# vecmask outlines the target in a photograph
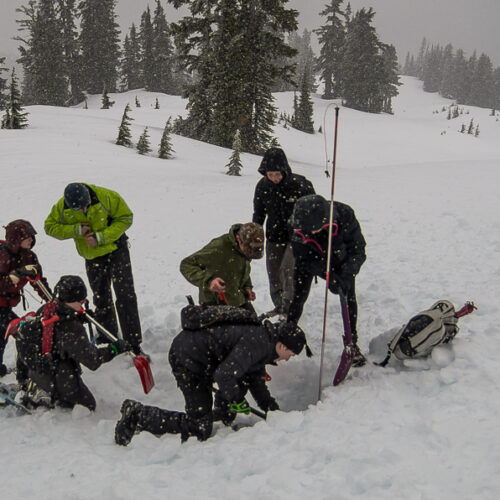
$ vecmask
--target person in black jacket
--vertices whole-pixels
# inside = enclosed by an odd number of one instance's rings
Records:
[[[183,442],[193,435],[202,442],[211,436],[213,420],[220,420],[229,426],[238,412],[249,413],[250,407],[244,398],[248,390],[263,411],[279,410],[279,406],[268,390],[265,379],[265,365],[288,359],[294,355],[299,355],[306,343],[304,332],[297,325],[290,323],[273,324],[268,320],[263,324],[225,324],[201,330],[183,330],[173,340],[169,353],[169,362],[176,381],[185,398],[185,412],[178,412],[145,405],[133,400],[124,400],[121,409],[121,417],[115,427],[115,440],[117,444],[127,446],[137,431],[147,431],[158,436],[167,433],[180,434]],[[214,383],[218,386],[214,410],[212,393]]]
[[[269,317],[278,314],[286,316],[293,296],[293,281],[292,281],[294,262],[290,244],[290,234],[286,223],[292,214],[295,202],[303,196],[315,193],[312,183],[306,177],[292,173],[286,156],[283,150],[279,148],[272,148],[266,151],[258,170],[263,177],[256,185],[253,203],[254,205],[253,222],[263,225],[267,216],[265,228],[266,236],[266,261],[272,301],[275,307],[267,313]]]
[[[293,230],[292,247],[296,263],[294,274],[294,296],[289,311],[288,321],[298,322],[309,294],[314,275],[326,279],[326,266],[328,246],[330,202],[319,195],[308,195],[297,201],[289,224]],[[355,278],[366,258],[365,249],[366,243],[352,207],[340,202],[334,202],[332,237],[332,251],[330,267],[329,290],[337,295],[340,290],[344,293],[348,307],[350,324],[355,351],[354,366],[362,366],[366,361],[358,346],[357,321],[357,304],[355,288]]]
[[[79,276],[66,275],[61,277],[54,289],[56,300],[55,315],[59,316],[59,320],[54,323],[51,351],[50,349],[53,366],[49,372],[28,371],[30,381],[26,397],[24,401],[29,406],[35,407],[42,403],[48,406],[58,405],[69,408],[77,404],[87,407],[91,411],[95,410],[96,404],[95,398],[89,389],[84,383],[81,376],[82,371],[81,364],[93,371],[97,370],[102,364],[109,361],[119,354],[131,350],[130,344],[123,340],[119,340],[104,347],[98,348],[91,344],[88,338],[83,324],[84,318],[82,306],[86,302],[87,292],[85,284]],[[22,338],[16,342],[22,342]]]

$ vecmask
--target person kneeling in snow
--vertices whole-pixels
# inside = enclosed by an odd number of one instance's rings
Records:
[[[199,330],[183,330],[173,340],[169,353],[169,360],[173,374],[185,399],[185,412],[178,412],[145,405],[133,400],[126,400],[122,403],[120,420],[116,423],[115,440],[117,444],[127,446],[137,431],[147,431],[158,436],[166,433],[180,434],[183,442],[193,435],[202,442],[211,437],[213,421],[221,420],[226,425],[231,425],[237,413],[250,413],[250,408],[245,398],[248,389],[262,411],[278,410],[279,406],[270,393],[265,380],[265,364],[274,364],[282,360],[288,361],[292,356],[300,354],[306,344],[305,333],[294,323],[274,324],[267,320],[263,325],[227,324]],[[214,382],[218,385],[214,410],[212,393]]]
[[[59,318],[54,324],[52,344],[50,351],[52,368],[48,371],[38,372],[31,369],[28,372],[29,378],[28,389],[24,401],[28,406],[35,407],[40,405],[51,406],[55,403],[62,407],[71,408],[78,404],[86,407],[92,411],[96,409],[96,401],[90,390],[84,383],[81,377],[82,370],[80,364],[94,371],[104,363],[109,361],[119,354],[131,350],[131,346],[125,340],[120,340],[104,347],[98,348],[91,344],[88,338],[83,324],[85,319],[82,307],[86,301],[87,293],[86,286],[79,276],[67,275],[61,277],[55,288],[55,313]],[[18,353],[23,352],[22,348],[18,348]],[[29,365],[29,360],[23,360]],[[23,342],[22,338],[16,342]],[[41,314],[41,310],[36,314]]]

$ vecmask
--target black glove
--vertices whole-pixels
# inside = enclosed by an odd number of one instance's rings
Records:
[[[14,274],[19,277],[28,277],[34,279],[36,278],[39,271],[38,266],[33,264],[29,264],[21,267],[17,269],[12,273],[10,274]]]
[[[280,409],[279,405],[275,399],[271,397],[270,399],[265,406],[265,407],[261,408],[265,411],[275,411],[280,410]]]
[[[231,426],[236,417],[236,413],[231,412],[229,408],[229,403],[221,398],[218,391],[215,396],[213,415],[214,421],[221,420],[224,425]]]
[[[122,353],[127,352],[131,350],[131,346],[130,345],[126,340],[118,339],[118,340],[112,343],[109,347],[112,351],[115,356],[116,356]]]
[[[345,296],[353,287],[354,283],[354,275],[346,273],[337,274],[332,272],[330,279],[330,283],[329,288],[335,294],[339,294],[341,290]]]

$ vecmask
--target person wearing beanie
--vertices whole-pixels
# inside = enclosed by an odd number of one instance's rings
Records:
[[[250,223],[232,225],[229,232],[212,240],[204,247],[181,261],[180,270],[183,276],[192,284],[199,288],[199,304],[226,304],[238,307],[244,307],[254,312],[251,302],[256,298],[250,276],[251,269],[250,260],[262,258],[264,249],[264,232],[260,224]]]
[[[7,373],[7,366],[2,362],[7,340],[3,337],[9,323],[18,317],[14,311],[15,307],[20,303],[24,286],[28,283],[29,278],[35,279],[39,276],[46,287],[50,290],[47,282],[43,275],[37,256],[32,249],[36,241],[35,237],[36,232],[31,223],[25,220],[20,219],[10,222],[5,228],[5,240],[0,242],[0,378]],[[23,367],[18,365],[16,372],[18,382],[22,384],[25,377]],[[43,300],[45,296],[35,282],[29,283]]]
[[[245,398],[248,390],[259,407],[265,412],[279,410],[279,405],[271,395],[266,384],[265,364],[276,364],[281,361],[288,361],[292,356],[300,354],[306,344],[304,332],[295,324],[277,324],[267,320],[262,324],[222,324],[198,330],[183,330],[174,338],[169,353],[169,362],[174,376],[185,400],[185,412],[173,411],[145,405],[133,400],[124,400],[121,409],[121,417],[115,426],[115,440],[117,444],[126,446],[136,432],[147,431],[157,436],[167,433],[180,434],[182,442],[193,436],[202,442],[212,435],[213,422],[220,420],[226,425],[231,425],[238,413],[250,413],[250,408]],[[217,387],[214,406],[214,383]]]
[[[319,195],[308,195],[298,200],[289,223],[293,230],[292,247],[296,264],[294,274],[294,294],[288,317],[289,321],[297,323],[301,317],[304,305],[308,297],[313,279],[316,275],[326,280],[326,268],[328,248],[330,202]],[[349,311],[350,326],[355,350],[354,366],[362,366],[367,361],[358,347],[357,320],[358,308],[355,287],[355,278],[366,258],[365,249],[366,243],[359,223],[352,208],[344,203],[335,201],[332,234],[329,290],[337,295],[341,290],[345,296]]]
[[[270,290],[271,299],[275,308],[267,313],[269,317],[279,314],[286,318],[293,294],[293,273],[294,261],[290,243],[290,234],[287,222],[292,213],[296,200],[303,196],[316,193],[312,184],[305,176],[292,173],[286,156],[282,148],[271,148],[266,151],[258,169],[259,173],[263,176],[256,185],[253,201],[254,208],[253,221],[265,226],[266,236],[266,261]]]
[[[86,301],[87,291],[85,284],[79,276],[68,275],[62,276],[54,288],[54,302],[48,304],[37,311],[37,315],[43,314],[47,306],[53,304],[52,316],[58,316],[58,320],[54,324],[50,353],[51,371],[40,371],[28,370],[28,381],[26,395],[23,401],[28,406],[33,408],[42,405],[52,407],[56,404],[63,407],[71,408],[78,404],[84,406],[92,411],[96,409],[96,402],[92,393],[83,381],[81,364],[93,371],[119,354],[132,349],[126,340],[119,340],[103,347],[98,348],[90,343],[84,325],[85,319],[83,307]],[[17,352],[22,353],[26,352],[20,345]],[[24,342],[22,337],[16,340],[16,344]]]
[[[61,240],[73,238],[79,254],[84,258],[88,280],[93,293],[96,320],[116,337],[118,332],[118,321],[124,338],[130,343],[135,354],[141,354],[142,332],[130,258],[128,238],[125,232],[133,223],[133,213],[120,195],[112,190],[85,183],[70,183],[65,188],[64,195],[53,207],[45,222],[45,231],[48,235]],[[112,294],[111,285],[115,293],[116,301],[117,321]],[[99,334],[97,342],[109,342],[106,338]]]

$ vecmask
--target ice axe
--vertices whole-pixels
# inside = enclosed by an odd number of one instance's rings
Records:
[[[149,362],[145,356],[141,355],[135,355],[129,351],[128,354],[132,357],[134,365],[136,368],[139,374],[145,395],[148,394],[155,385]],[[118,341],[117,337],[107,330],[82,308],[82,313],[89,322],[93,324],[110,340],[114,342]],[[39,279],[28,279],[31,281],[36,283],[36,284],[42,291],[48,300],[53,300],[53,296]]]

